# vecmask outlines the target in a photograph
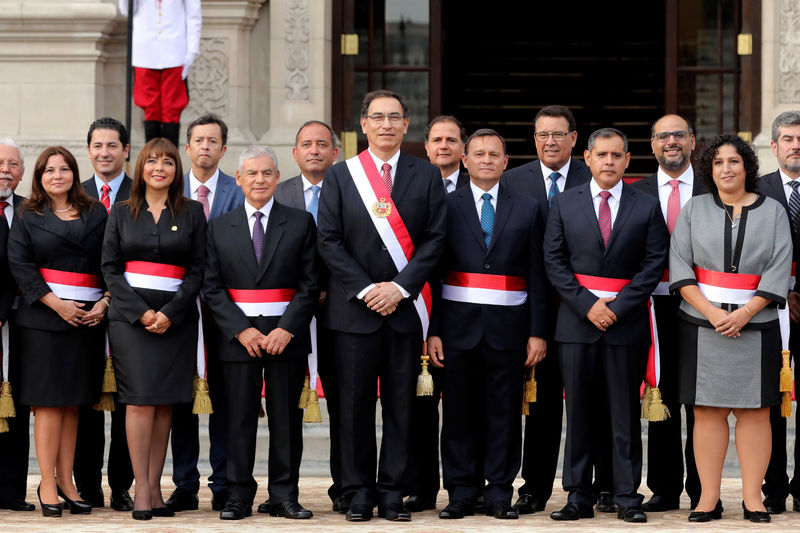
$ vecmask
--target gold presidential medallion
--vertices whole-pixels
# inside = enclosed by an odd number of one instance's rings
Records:
[[[386,201],[386,198],[380,197],[378,202],[375,202],[372,207],[372,211],[375,216],[381,218],[385,218],[391,215],[392,208],[392,204]]]

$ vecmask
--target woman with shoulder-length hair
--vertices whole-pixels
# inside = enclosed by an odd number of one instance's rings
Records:
[[[780,403],[779,381],[782,359],[778,307],[783,307],[789,288],[792,254],[792,243],[785,209],[776,201],[757,192],[758,160],[751,146],[736,135],[716,137],[707,146],[699,162],[699,172],[704,178],[710,193],[692,198],[682,209],[671,238],[670,271],[671,290],[681,293],[679,337],[680,346],[679,393],[681,403],[694,406],[694,450],[702,491],[696,510],[690,514],[689,521],[704,522],[721,518],[720,485],[723,465],[729,441],[728,415],[732,412],[736,418],[736,445],[742,476],[744,518],[756,522],[768,522],[770,518],[761,500],[760,491],[771,453],[769,407]]]
[[[160,485],[170,430],[172,404],[191,402],[198,331],[198,311],[195,300],[201,286],[204,264],[206,222],[202,205],[183,196],[183,175],[178,149],[167,139],[155,138],[143,147],[137,159],[130,199],[114,206],[106,230],[102,260],[102,270],[115,301],[109,313],[109,334],[120,401],[127,405],[126,418],[127,439],[136,483],[133,518],[146,520],[154,516],[175,516],[164,503]]]
[[[21,403],[35,407],[34,436],[37,458],[42,474],[38,490],[43,516],[61,516],[62,508],[59,496],[65,499],[72,514],[89,514],[92,506],[81,500],[73,481],[72,471],[76,444],[79,406],[94,403],[100,398],[103,377],[105,342],[103,321],[110,304],[110,295],[104,291],[100,266],[102,244],[107,215],[103,206],[85,194],[80,183],[78,167],[73,155],[62,146],[47,147],[36,160],[30,197],[23,203],[11,228],[8,245],[9,266],[23,298],[15,316],[15,355],[21,362]]]

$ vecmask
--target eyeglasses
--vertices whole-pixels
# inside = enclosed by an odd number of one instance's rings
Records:
[[[676,130],[678,131],[667,132],[663,132],[655,133],[654,137],[658,142],[663,143],[669,142],[668,141],[671,136],[678,142],[682,141],[686,139],[690,136],[690,132],[685,130]]]
[[[2,168],[7,165],[10,170],[17,170],[22,167],[21,166],[21,162],[17,160],[0,160],[0,168]]]
[[[399,113],[391,113],[387,115],[382,113],[373,113],[375,114],[365,116],[366,118],[377,124],[382,124],[388,117],[390,124],[396,124],[405,118],[403,114]]]
[[[570,132],[564,132],[556,131],[554,132],[537,132],[533,135],[538,141],[545,142],[552,136],[552,137],[555,142],[560,142],[564,141],[566,137]]]

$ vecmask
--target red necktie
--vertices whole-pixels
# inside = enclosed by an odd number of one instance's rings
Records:
[[[7,218],[5,213],[5,209],[9,204],[8,202],[4,200],[0,200],[0,215],[3,219],[7,221]]]
[[[673,232],[681,207],[679,188],[680,181],[676,179],[668,181],[672,188],[668,199],[667,210],[667,225],[670,235]]]
[[[200,185],[197,191],[198,201],[202,204],[206,218],[208,221],[210,208],[208,200],[209,189],[204,185]]]
[[[390,196],[392,192],[392,183],[390,169],[391,171],[391,164],[385,163],[381,167],[383,172],[382,179],[388,192]]]
[[[110,187],[108,184],[104,184],[101,189],[102,191],[101,199],[99,199],[109,213],[110,211],[110,199],[109,195],[110,191]]]
[[[608,191],[601,191],[600,195],[602,199],[599,208],[598,221],[599,219],[599,226],[605,247],[607,246],[612,230],[611,214],[608,199],[612,194]]]

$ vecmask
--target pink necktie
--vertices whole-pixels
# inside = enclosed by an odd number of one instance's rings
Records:
[[[197,191],[198,201],[202,204],[206,219],[208,220],[210,208],[208,200],[209,189],[204,185],[200,185]]]
[[[101,189],[102,193],[100,201],[103,204],[107,211],[107,213],[110,212],[110,199],[109,195],[110,191],[110,187],[108,184],[104,184]]]
[[[604,244],[604,246],[607,246],[611,233],[612,227],[611,214],[608,199],[612,194],[608,191],[601,191],[600,195],[602,199],[599,207],[599,211],[598,215],[599,225]]]
[[[680,181],[676,179],[668,181],[672,188],[668,199],[667,210],[667,225],[670,235],[673,231],[679,214],[681,209],[681,206],[679,190],[679,185]]]
[[[384,183],[389,194],[391,195],[392,191],[392,183],[390,171],[391,169],[391,164],[385,163],[381,167],[383,172],[382,179]]]

